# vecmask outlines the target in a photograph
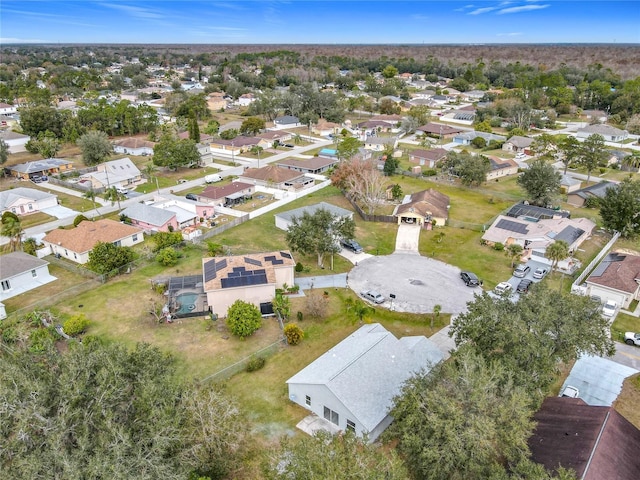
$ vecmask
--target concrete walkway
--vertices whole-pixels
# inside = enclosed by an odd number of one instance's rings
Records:
[[[395,253],[410,254],[419,255],[419,239],[421,227],[416,224],[411,224],[401,223],[398,227],[398,232],[397,232]]]
[[[451,351],[455,350],[456,348],[455,342],[453,338],[449,336],[450,326],[449,324],[444,327],[429,338],[433,342],[434,342],[439,349],[443,352],[445,361],[451,356]],[[452,317],[450,322],[453,322],[454,317]]]
[[[340,274],[334,274],[309,277],[297,277],[295,280],[295,284],[299,286],[301,291],[317,288],[347,288],[347,273],[342,273]]]

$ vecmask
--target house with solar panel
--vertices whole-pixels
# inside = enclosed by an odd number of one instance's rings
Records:
[[[399,394],[404,381],[420,371],[427,371],[443,359],[443,354],[431,340],[423,336],[397,338],[380,324],[376,323],[363,326],[350,335],[292,377],[287,380],[290,400],[316,415],[299,422],[298,427],[311,434],[319,428],[333,433],[340,431],[351,431],[360,437],[367,435],[368,441],[373,442],[393,421],[389,413],[394,397]]]
[[[223,257],[203,258],[203,286],[211,312],[221,317],[226,316],[228,308],[238,299],[258,306],[270,302],[274,299],[276,289],[282,288],[285,284],[290,286],[294,285],[294,268],[296,264],[289,250],[263,253]]]

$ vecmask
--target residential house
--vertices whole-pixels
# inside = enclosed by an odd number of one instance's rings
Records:
[[[440,116],[441,119],[449,122],[461,124],[466,125],[472,125],[475,119],[476,113],[474,107],[471,106],[470,109],[466,107],[459,109],[453,110],[444,114]]]
[[[523,153],[530,154],[530,146],[533,141],[532,138],[514,135],[506,140],[502,147],[503,150],[515,153]]]
[[[569,211],[563,210],[559,210],[531,205],[526,200],[513,205],[506,213],[507,216],[520,219],[532,221],[537,221],[543,219],[549,219],[570,218],[571,215]]]
[[[219,139],[212,139],[210,146],[213,152],[217,151],[221,153],[236,155],[249,151],[254,147],[260,145],[262,139],[257,137],[238,136],[231,140]]]
[[[409,161],[428,168],[434,168],[438,162],[445,158],[448,152],[444,149],[440,148],[425,150],[421,149],[417,149],[409,152]]]
[[[266,131],[255,136],[262,140],[258,145],[264,148],[272,148],[274,143],[277,141],[281,144],[291,141],[293,137],[291,133],[286,131]]]
[[[235,301],[241,300],[258,306],[262,303],[271,302],[275,296],[275,291],[286,285],[294,285],[294,268],[296,264],[289,250],[272,252],[222,257],[203,258],[203,287],[207,297],[207,304],[212,312],[222,317],[226,316],[229,308]]]
[[[485,91],[477,90],[473,90],[462,93],[463,100],[471,102],[476,102],[481,101],[484,97],[486,93]]]
[[[304,159],[288,158],[275,163],[279,167],[310,174],[321,174],[327,171],[336,165],[338,162],[337,158],[331,158],[316,156],[308,159]]]
[[[490,171],[487,173],[486,178],[488,180],[495,180],[502,177],[506,176],[515,175],[518,173],[518,164],[512,159],[505,159],[495,156],[487,156],[490,162]]]
[[[225,99],[225,95],[221,92],[212,92],[207,98],[207,105],[208,109],[214,112],[225,110],[227,106],[227,100]],[[247,95],[253,95],[251,94],[244,94]]]
[[[26,215],[42,211],[49,208],[58,206],[58,200],[56,195],[39,190],[22,187],[18,187],[0,192],[0,214],[9,211],[17,215]]]
[[[311,132],[316,135],[325,137],[331,134],[335,135],[341,130],[341,126],[336,123],[330,122],[322,118],[321,117],[316,124],[312,126]]]
[[[416,129],[416,135],[425,135],[436,136],[440,138],[452,138],[461,133],[467,131],[467,129],[452,126],[438,123],[431,122],[427,124]]]
[[[404,197],[402,204],[396,207],[394,214],[397,218],[398,224],[405,223],[414,223],[425,228],[431,228],[432,225],[441,226],[446,225],[450,204],[450,200],[448,196],[433,189],[427,189]]]
[[[213,137],[212,136],[207,134],[201,133],[200,135],[200,139],[199,143],[205,144],[209,144],[213,141]],[[178,134],[178,138],[182,140],[189,139],[190,139],[190,133],[187,131]]]
[[[90,252],[98,242],[112,243],[118,246],[131,246],[140,243],[145,239],[142,229],[109,219],[103,219],[94,221],[84,220],[74,229],[56,229],[49,232],[42,240],[43,244],[50,249],[52,254],[65,258],[80,264],[88,263]]]
[[[592,220],[585,218],[579,218],[573,219],[564,217],[548,218],[537,220],[533,217],[515,217],[499,215],[488,229],[483,234],[482,241],[489,245],[500,243],[507,246],[513,243],[521,245],[524,249],[523,258],[535,257],[536,261],[551,264],[550,260],[546,259],[546,250],[548,246],[557,241],[562,240],[568,244],[570,253],[575,252],[580,246],[591,234],[596,225]],[[562,269],[572,269],[573,260],[569,259],[557,265]]]
[[[561,192],[567,194],[575,192],[581,188],[582,181],[573,177],[569,175],[562,175],[560,186]]]
[[[399,394],[405,381],[420,371],[427,371],[443,359],[443,354],[432,341],[423,336],[397,338],[378,323],[362,326],[299,372],[287,380],[290,400],[325,420],[328,430],[352,431],[359,437],[367,436],[368,442],[374,442],[393,420],[389,413],[395,396]]]
[[[602,136],[606,142],[622,142],[627,139],[629,135],[628,131],[619,129],[605,124],[594,124],[578,130],[575,136],[579,139],[585,139],[595,134],[598,134]]]
[[[585,480],[598,480],[607,479],[630,480],[636,478],[640,469],[640,431],[613,408],[609,406],[589,406],[581,398],[547,397],[534,417],[536,427],[528,442],[532,460],[543,465],[554,476],[559,466],[575,471],[576,477]]]
[[[26,151],[26,143],[30,140],[30,136],[14,132],[10,130],[0,131],[0,140],[2,140],[7,144],[9,153],[17,153]]]
[[[380,152],[385,150],[386,148],[390,147],[394,150],[398,147],[398,137],[388,137],[368,136],[364,142],[364,148],[368,150]]]
[[[251,183],[257,185],[291,191],[312,186],[315,182],[313,178],[305,176],[302,172],[279,167],[271,164],[261,168],[247,168],[239,175],[238,180],[245,183]]]
[[[281,129],[294,128],[302,126],[298,117],[290,115],[284,115],[286,116],[281,116],[274,119],[274,125],[273,129]]]
[[[394,129],[398,128],[401,123],[403,119],[403,116],[395,114],[382,114],[380,115],[376,115],[370,118],[371,121],[379,122],[383,122],[385,123]],[[404,102],[401,98],[399,102]]]
[[[575,190],[569,193],[567,197],[567,203],[576,206],[584,206],[590,198],[601,199],[605,197],[606,191],[610,188],[617,188],[617,184],[609,182],[600,182]]]
[[[255,184],[237,181],[226,185],[218,187],[214,186],[209,186],[201,193],[197,195],[198,201],[206,204],[220,206],[231,206],[245,201],[246,199],[251,198],[255,190]]]
[[[600,297],[603,301],[610,300],[614,301],[623,308],[629,308],[630,303],[634,300],[640,300],[640,254],[637,252],[614,252],[608,254],[601,262],[586,280],[588,294]]]
[[[48,268],[49,262],[19,251],[0,255],[0,302],[29,291],[58,279],[50,274]]]
[[[98,170],[81,175],[81,179],[90,182],[93,189],[97,190],[120,186],[123,188],[130,188],[147,182],[147,179],[143,177],[140,171],[128,157],[102,163],[95,166]]]
[[[122,211],[121,214],[125,216],[129,219],[128,223],[142,229],[147,233],[156,232],[166,232],[175,230],[179,230],[177,218],[175,212],[165,209],[142,203],[135,203]]]
[[[0,115],[12,115],[17,113],[17,108],[15,105],[11,105],[6,103],[0,103]]]
[[[117,153],[138,156],[148,156],[153,155],[155,143],[139,137],[130,137],[114,142],[114,152]]]
[[[242,121],[236,120],[232,121],[224,124],[219,127],[219,133],[230,130],[235,130],[239,131],[242,125]]]
[[[325,210],[329,212],[337,218],[344,218],[353,219],[353,212],[349,210],[324,202],[320,202],[320,203],[291,210],[279,213],[275,215],[275,224],[277,228],[286,231],[292,224],[293,218],[301,218],[306,213],[313,216],[318,210]]]
[[[7,167],[12,175],[23,180],[29,180],[35,177],[41,176],[45,176],[64,173],[73,171],[73,162],[63,159],[49,158],[47,159],[39,160],[11,166]]]
[[[607,116],[606,112],[605,112],[601,110],[584,110],[582,113],[587,119],[595,122],[604,123],[608,120],[608,116]]]
[[[474,131],[469,131],[462,133],[458,134],[453,137],[453,142],[460,145],[470,145],[473,140],[478,137],[482,137],[488,145],[491,141],[502,142],[506,142],[506,137],[504,136],[490,133]]]
[[[155,196],[152,202],[144,202],[155,207],[171,210],[176,213],[179,227],[183,229],[187,226],[194,225],[201,223],[198,219],[207,219],[215,216],[215,209],[211,204],[187,199],[183,196],[168,194]]]
[[[240,96],[237,101],[237,104],[242,107],[246,107],[250,105],[252,103],[257,100],[256,96],[252,93],[245,93]]]
[[[356,125],[359,129],[362,129],[366,133],[381,132],[391,132],[395,129],[391,124],[385,121],[381,120],[370,120],[361,122]]]

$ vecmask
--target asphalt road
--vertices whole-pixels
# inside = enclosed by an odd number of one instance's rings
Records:
[[[635,369],[640,371],[640,347],[627,345],[623,343],[616,342],[616,353],[610,359],[618,363]]]

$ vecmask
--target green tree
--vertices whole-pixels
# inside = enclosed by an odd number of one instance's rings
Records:
[[[510,257],[511,261],[511,268],[514,268],[515,261],[519,259],[522,255],[524,249],[520,244],[514,243],[510,243],[506,248],[506,254]]]
[[[226,322],[231,333],[241,338],[245,338],[251,335],[261,327],[262,319],[260,311],[258,307],[250,303],[245,302],[241,300],[236,300],[228,309]]]
[[[570,253],[569,250],[569,246],[567,242],[563,240],[559,240],[554,242],[546,248],[546,252],[545,253],[546,257],[552,261],[552,269],[557,268],[559,262],[569,257]]]
[[[93,206],[97,214],[99,215],[99,212],[96,203],[95,198],[96,200],[96,194],[94,190],[90,189],[85,192],[82,196],[86,199],[90,200],[93,204]]]
[[[68,352],[60,353],[52,346],[36,354],[20,348],[11,355],[0,355],[0,395],[4,406],[13,414],[0,416],[0,429],[3,433],[3,454],[0,458],[0,468],[5,478],[143,478],[184,479],[195,473],[212,479],[224,477],[239,464],[239,454],[243,449],[246,427],[242,415],[235,403],[215,386],[199,387],[182,382],[177,372],[175,360],[155,347],[139,344],[132,351],[117,343],[106,343],[85,337],[83,344],[71,343]]]
[[[153,249],[154,252],[157,252],[165,248],[170,247],[181,244],[184,241],[181,232],[156,232],[152,237],[153,242],[155,245]]]
[[[156,255],[156,261],[161,265],[168,267],[174,266],[178,264],[179,255],[177,251],[172,247],[165,247],[159,251]]]
[[[218,121],[214,120],[209,120],[206,127],[205,126],[204,133],[205,133],[209,135],[217,135],[219,131],[220,125]]]
[[[85,332],[89,324],[88,320],[84,314],[78,314],[71,317],[64,322],[63,326],[63,330],[67,335],[72,336],[76,336],[80,334]]]
[[[485,147],[487,143],[485,138],[484,138],[480,136],[476,136],[471,142],[471,144],[475,147],[481,149]]]
[[[600,216],[602,217],[605,228],[611,230],[620,232],[623,237],[632,238],[640,234],[640,181],[627,178],[616,186],[612,186],[606,190],[605,195],[600,202]]]
[[[515,385],[513,379],[515,375],[497,361],[488,360],[468,349],[463,348],[450,360],[437,365],[428,373],[422,372],[409,379],[398,396],[391,411],[394,421],[385,435],[398,440],[398,450],[405,457],[408,468],[416,479],[441,479],[504,478],[509,466],[517,464],[529,455],[527,439],[532,432],[534,424],[531,419],[530,398],[525,390]]]
[[[134,251],[129,247],[121,246],[117,246],[112,243],[106,242],[98,242],[89,253],[89,259],[87,265],[89,269],[99,274],[108,274],[132,262],[135,257]]]
[[[297,324],[293,323],[288,323],[284,328],[284,335],[287,341],[287,345],[298,345],[302,340],[304,336],[304,332]]]
[[[587,179],[587,186],[589,183],[591,172],[603,162],[605,157],[605,146],[604,137],[598,134],[591,134],[582,144],[580,150],[580,163],[587,171],[588,176]]]
[[[364,323],[364,319],[375,312],[374,308],[370,306],[362,300],[358,298],[358,299],[349,298],[345,301],[346,309],[347,313],[350,315],[361,324]]]
[[[385,79],[389,79],[393,78],[398,75],[398,69],[392,65],[387,65],[382,71],[382,75]]]
[[[284,435],[279,448],[271,453],[269,462],[264,466],[264,475],[267,480],[276,480],[284,478],[295,480],[319,480],[347,478],[351,480],[404,480],[408,478],[408,474],[402,462],[392,449],[380,450],[356,437],[352,432],[333,436],[327,432],[319,430],[312,437],[306,436],[294,442]]]
[[[126,198],[122,192],[121,194],[115,186],[113,186],[108,188],[104,191],[103,196],[106,201],[110,201],[112,206],[116,203],[118,204],[118,209],[121,209],[120,201]]]
[[[568,166],[578,161],[580,157],[580,143],[574,136],[568,136],[560,142],[559,148],[562,153],[562,161],[564,165],[564,174],[566,175]]]
[[[180,167],[187,166],[197,165],[201,159],[194,140],[188,139],[178,139],[170,134],[164,134],[154,148],[153,162],[156,166],[160,166],[175,170]]]
[[[490,170],[490,163],[488,159],[481,155],[472,156],[463,154],[463,158],[457,170],[459,176],[463,185],[468,186],[478,186],[485,182],[487,174]]]
[[[258,117],[249,117],[242,122],[240,129],[240,134],[251,135],[255,135],[261,132],[265,127],[265,121]]]
[[[442,307],[440,304],[436,304],[433,308],[433,312],[431,316],[430,327],[432,330],[434,327],[434,322],[438,319],[439,319],[441,313]]]
[[[31,153],[36,153],[45,158],[54,158],[59,152],[61,148],[61,144],[52,132],[46,131],[48,132],[41,132],[37,138],[31,138],[24,147]]]
[[[13,252],[21,249],[22,242],[22,238],[24,231],[20,219],[14,214],[8,211],[7,211],[2,215],[2,219],[0,227],[0,235],[9,238],[9,246],[8,244],[9,251]]]
[[[547,392],[549,387],[557,378],[559,365],[568,363],[584,354],[610,356],[614,350],[613,342],[607,337],[608,323],[590,298],[573,295],[565,295],[558,291],[550,291],[544,283],[540,283],[525,296],[521,296],[515,305],[510,298],[494,298],[484,293],[468,304],[468,310],[453,320],[450,333],[458,346],[467,345],[489,362],[500,361],[513,375],[513,381],[527,390],[534,400]]]
[[[487,119],[484,120],[475,125],[475,130],[479,132],[490,133],[492,133],[492,129],[490,121]]]
[[[398,184],[394,184],[392,188],[391,192],[393,199],[397,201],[398,200],[403,197],[403,192],[402,187]]]
[[[189,139],[195,141],[193,142],[200,143],[200,132],[197,118],[193,113],[189,118],[188,129],[189,127]]]
[[[276,293],[276,294],[272,302],[273,308],[275,312],[279,314],[282,319],[288,319],[291,313],[291,303],[289,297],[285,296],[280,293]]]
[[[554,151],[556,144],[555,138],[551,134],[543,133],[535,137],[530,147],[535,154],[539,156],[548,156]]]
[[[223,253],[224,251],[224,247],[222,244],[216,243],[210,240],[206,242],[207,248],[207,250],[208,256],[213,257],[217,256]]]
[[[388,176],[393,176],[396,172],[399,167],[400,163],[398,159],[394,157],[392,153],[387,155],[385,161],[383,169],[384,174]]]
[[[351,218],[338,216],[324,209],[318,209],[313,215],[305,211],[301,217],[293,217],[286,233],[286,241],[292,251],[302,253],[303,255],[316,254],[319,268],[324,266],[324,255],[340,252],[339,238],[353,238],[355,229],[355,223]]]
[[[87,217],[83,216],[85,215],[80,214],[75,217],[73,223],[74,227],[76,227],[83,221],[88,221]]]
[[[342,138],[338,143],[337,148],[337,154],[338,158],[343,159],[351,159],[358,151],[361,146],[361,142],[357,138],[353,137]]]
[[[89,166],[98,164],[103,162],[113,153],[113,148],[106,133],[94,130],[83,135],[76,141],[81,150],[84,163]]]
[[[9,153],[9,147],[7,143],[2,139],[0,139],[0,165],[4,165],[8,159]]]
[[[47,105],[37,105],[37,106],[22,108],[20,110],[20,123],[23,133],[35,138],[41,133],[48,131],[52,132],[57,139],[62,137],[64,121],[64,114],[56,109]]]
[[[524,188],[528,195],[529,201],[536,205],[540,205],[545,206],[553,202],[560,190],[561,176],[552,165],[548,163],[542,158],[538,158],[529,163],[529,167],[518,177],[517,182],[520,186]]]

